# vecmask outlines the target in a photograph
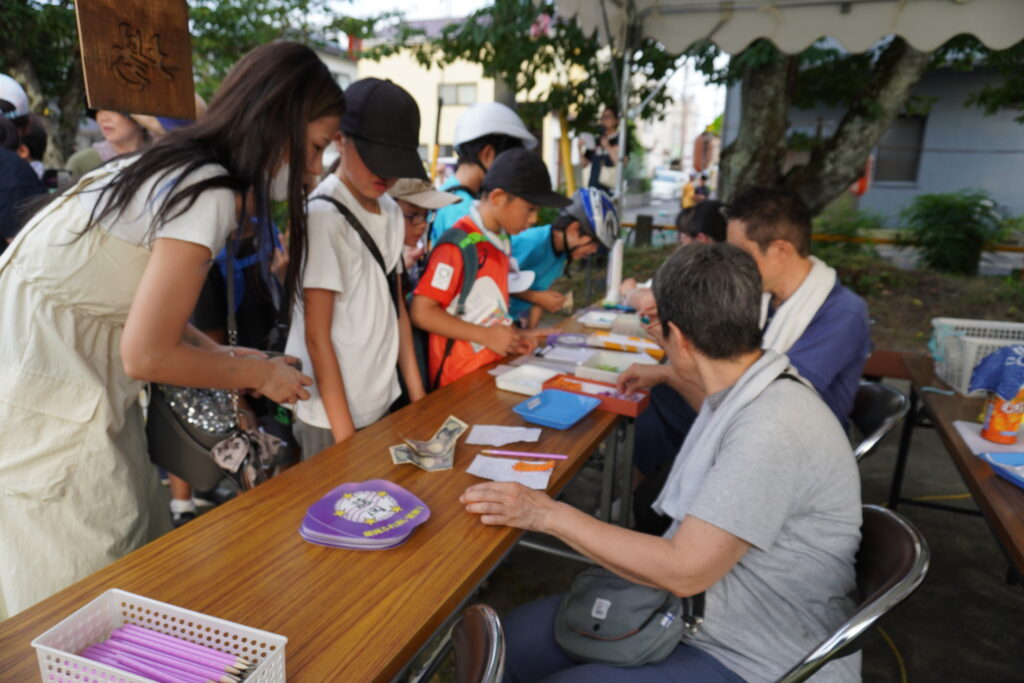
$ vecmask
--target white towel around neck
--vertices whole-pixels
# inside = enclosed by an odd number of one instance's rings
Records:
[[[764,333],[762,348],[770,349],[779,353],[786,353],[801,336],[832,290],[836,281],[836,271],[816,257],[811,256],[812,267],[807,276],[794,293],[780,305]],[[762,300],[761,323],[762,329],[767,319],[771,294],[766,293]]]
[[[654,510],[675,520],[665,537],[672,538],[694,501],[714,463],[715,456],[725,435],[734,423],[736,414],[759,396],[774,380],[787,371],[796,379],[806,384],[791,365],[787,356],[767,349],[760,358],[733,384],[720,404],[713,408],[705,401],[676,458],[665,484],[653,505]]]

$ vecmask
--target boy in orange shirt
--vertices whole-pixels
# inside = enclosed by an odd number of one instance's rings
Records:
[[[565,207],[571,200],[552,191],[548,169],[537,155],[518,147],[502,153],[494,161],[483,180],[481,199],[473,203],[469,213],[456,223],[447,239],[442,238],[431,253],[427,267],[415,291],[410,312],[413,324],[429,333],[429,387],[434,388],[446,385],[467,374],[508,354],[530,352],[535,344],[533,337],[513,327],[509,309],[510,245],[508,234],[517,234],[536,223],[538,206]],[[461,296],[465,271],[463,256],[471,245],[476,256],[475,278],[465,299]]]

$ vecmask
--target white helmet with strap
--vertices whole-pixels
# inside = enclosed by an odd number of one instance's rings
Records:
[[[538,144],[536,137],[532,135],[515,112],[505,105],[497,102],[478,103],[463,113],[456,123],[454,145],[457,147],[467,142],[489,135],[503,135],[519,139],[527,149],[534,149]]]

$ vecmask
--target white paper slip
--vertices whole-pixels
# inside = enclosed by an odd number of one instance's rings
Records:
[[[506,373],[515,369],[515,366],[508,364],[503,364],[495,367],[487,371],[490,375],[495,377],[499,377]]]
[[[519,471],[514,469],[514,465],[520,461],[514,458],[492,457],[478,454],[468,468],[468,473],[481,478],[504,482],[517,482],[531,489],[543,490],[547,488],[553,469],[542,471]],[[542,461],[532,461],[536,464]]]
[[[482,445],[501,446],[516,442],[537,442],[541,434],[541,428],[488,425],[474,425],[467,438],[466,443],[473,445]]]
[[[961,420],[955,420],[953,424],[970,451],[975,455],[983,453],[1021,452],[1024,448],[1024,442],[1019,442],[1015,444],[1000,444],[985,439],[980,435],[982,424],[980,423]]]

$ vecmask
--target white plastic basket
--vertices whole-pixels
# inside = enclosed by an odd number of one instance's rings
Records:
[[[973,369],[984,357],[1004,346],[1024,343],[1024,323],[1002,322],[938,317],[932,320],[933,332],[930,347],[935,360],[936,374],[961,394],[967,395]]]
[[[286,637],[234,623],[116,589],[110,589],[32,641],[32,646],[36,649],[42,682],[47,683],[152,683],[151,679],[140,676],[76,655],[88,646],[106,640],[113,630],[125,624],[130,623],[244,658],[253,665],[252,671],[245,679],[247,683],[284,683]]]

